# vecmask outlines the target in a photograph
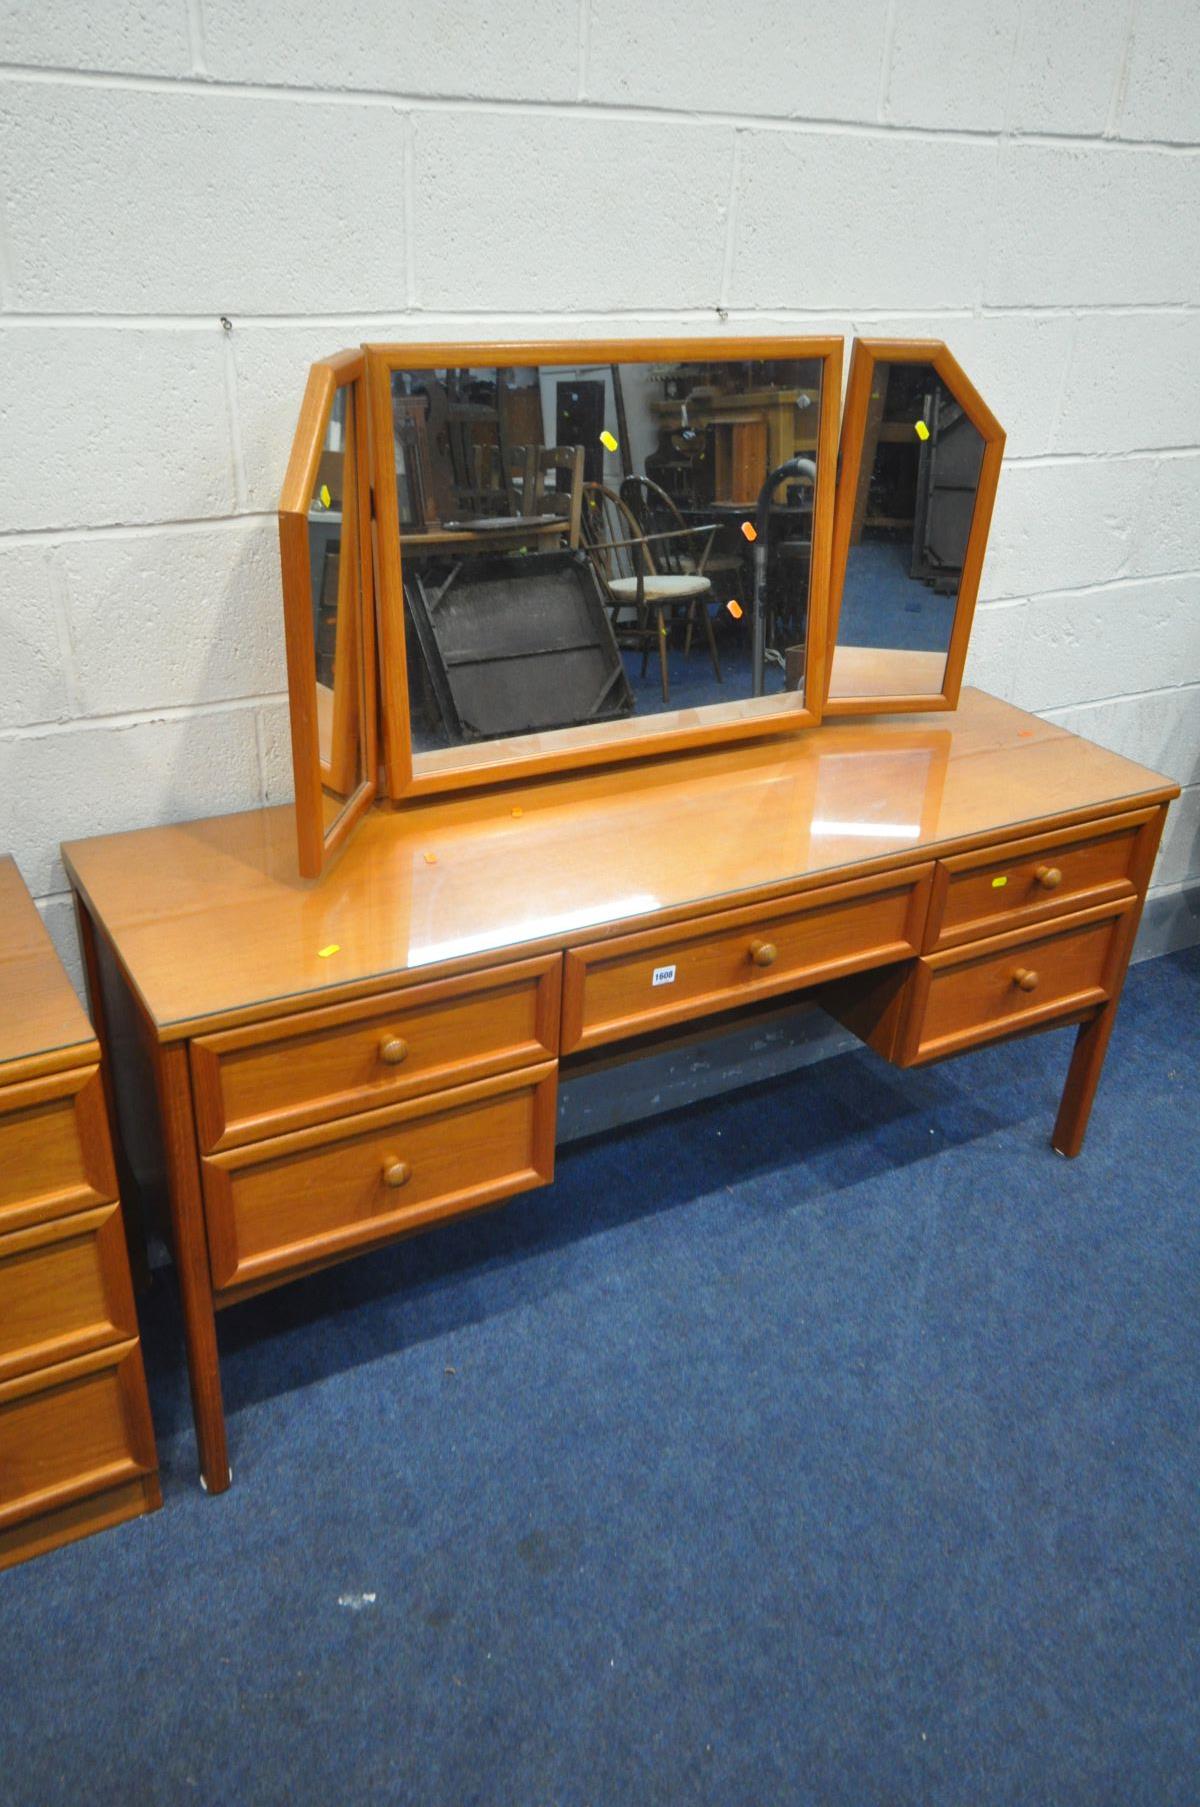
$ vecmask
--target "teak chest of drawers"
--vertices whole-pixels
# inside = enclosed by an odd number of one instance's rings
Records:
[[[978,692],[966,691],[953,715],[835,723],[801,735],[370,814],[319,885],[298,878],[291,812],[275,810],[73,844],[66,849],[133,1167],[164,1170],[180,1280],[203,1479],[212,1492],[229,1484],[215,1317],[218,1308],[362,1249],[552,1181],[558,1069],[625,1043],[632,1057],[665,1031],[807,990],[890,1061],[905,1067],[1005,1038],[1070,1022],[1080,1026],[1052,1139],[1060,1153],[1079,1153],[1173,783]],[[146,1094],[158,1100],[153,1121],[139,1107]]]
[[[4,949],[0,956],[0,1569],[160,1505],[161,1497],[97,1043],[11,859],[0,860],[0,917],[4,924]]]

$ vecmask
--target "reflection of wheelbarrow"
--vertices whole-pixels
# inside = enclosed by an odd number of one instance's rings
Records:
[[[758,496],[755,515],[756,538],[754,542],[753,561],[754,583],[752,609],[752,694],[757,697],[765,693],[765,665],[768,652],[766,645],[766,607],[769,513],[771,499],[778,485],[786,479],[806,481],[815,488],[816,464],[810,457],[797,456],[782,464],[769,474]],[[782,655],[772,649],[771,657],[780,664],[784,663]]]

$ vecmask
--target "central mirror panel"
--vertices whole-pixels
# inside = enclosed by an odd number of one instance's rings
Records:
[[[818,502],[839,400],[829,352],[819,343],[811,356],[588,360],[584,346],[577,362],[421,364],[388,347],[387,398],[395,490],[409,743],[416,780],[467,764],[478,772],[489,742],[501,762],[562,748],[565,766],[578,746],[628,745],[644,731],[761,721],[764,714],[807,711],[820,682],[808,665],[814,611],[824,618],[822,535],[828,536],[831,499]]]

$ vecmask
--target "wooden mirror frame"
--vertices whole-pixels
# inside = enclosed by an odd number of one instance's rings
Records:
[[[364,347],[370,420],[371,476],[375,504],[381,701],[388,795],[395,801],[523,778],[817,726],[826,664],[827,582],[832,535],[843,342],[840,337],[804,337],[403,344],[370,344]],[[409,716],[401,543],[392,424],[391,377],[395,370],[476,366],[491,368],[692,361],[699,360],[821,360],[822,376],[804,692],[757,698],[665,712],[652,721],[645,717],[530,734],[420,754],[414,763]]]
[[[823,715],[834,716],[952,710],[957,707],[1006,434],[946,346],[941,340],[855,339],[852,350],[841,439],[830,571],[828,637],[820,707]],[[870,397],[876,366],[882,363],[930,364],[982,437],[984,445],[974,509],[964,559],[941,689],[939,693],[914,695],[904,693],[830,697],[830,691],[855,504],[863,458]]]
[[[356,349],[314,363],[310,370],[278,510],[299,868],[302,877],[317,877],[376,796],[376,744],[375,645],[364,355]],[[313,615],[309,512],[335,395],[343,387],[354,391],[353,432],[347,441],[342,498],[342,525],[330,753],[328,763],[321,760]],[[348,790],[361,755],[362,780],[327,828],[325,788]],[[344,587],[357,577],[357,607],[343,610]]]

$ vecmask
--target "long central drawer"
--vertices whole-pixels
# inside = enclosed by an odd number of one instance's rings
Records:
[[[794,898],[711,915],[701,919],[571,950],[565,957],[562,1052],[587,1048],[683,1021],[915,954],[921,945],[933,867],[925,864],[896,873],[824,887]]]

